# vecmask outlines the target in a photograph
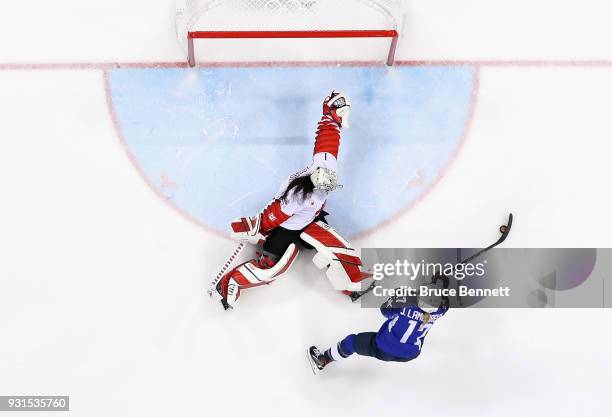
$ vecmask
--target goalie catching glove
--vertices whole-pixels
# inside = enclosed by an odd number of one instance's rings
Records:
[[[349,123],[348,121],[350,113],[350,102],[347,96],[340,92],[332,91],[328,97],[327,96],[323,103],[323,115],[330,115],[335,122],[340,126],[349,129]]]

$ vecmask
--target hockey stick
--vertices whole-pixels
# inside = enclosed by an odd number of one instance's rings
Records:
[[[507,224],[500,226],[499,230],[501,234],[498,240],[491,245],[477,252],[464,260],[459,263],[464,264],[472,260],[490,250],[494,248],[504,242],[508,236],[512,225],[513,216],[510,212]]]
[[[459,262],[459,264],[465,264],[487,252],[504,242],[508,236],[510,232],[513,220],[513,216],[510,212],[507,224],[500,226],[499,230],[501,234],[497,241],[485,248],[480,250],[462,261]],[[352,301],[355,302],[374,288],[376,281],[374,281],[369,287],[362,291],[356,292],[350,296]],[[462,304],[459,296],[457,294],[457,298],[460,304]]]
[[[208,295],[212,296],[215,290],[217,285],[231,266],[232,266],[234,261],[246,246],[246,242],[241,242],[231,255],[216,276],[214,280],[211,282],[207,291]]]
[[[459,263],[461,264],[465,264],[487,252],[496,247],[505,241],[509,234],[512,226],[513,218],[513,214],[510,212],[507,224],[500,226],[499,231],[501,235],[496,242],[470,256]],[[463,303],[458,290],[457,292],[457,300],[462,307]],[[459,286],[459,282],[457,279],[457,286]],[[460,250],[458,250],[458,255],[460,254]]]
[[[360,291],[356,291],[350,294],[351,301],[354,302],[358,300],[366,294],[373,290],[377,282],[378,281],[374,281],[364,290]]]

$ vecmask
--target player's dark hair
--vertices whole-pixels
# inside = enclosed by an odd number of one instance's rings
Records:
[[[314,189],[314,185],[309,174],[304,176],[297,177],[290,181],[286,189],[280,197],[281,200],[285,202],[290,192],[293,190],[293,195],[303,201],[307,198],[313,193]]]

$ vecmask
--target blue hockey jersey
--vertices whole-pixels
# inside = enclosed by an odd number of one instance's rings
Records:
[[[381,308],[381,312],[387,319],[376,335],[376,341],[378,348],[390,355],[401,358],[414,358],[420,354],[424,341],[425,337],[435,322],[446,313],[447,309],[443,308],[439,308],[430,314],[429,320],[424,323],[424,316],[425,312],[415,305],[410,305],[403,308]]]

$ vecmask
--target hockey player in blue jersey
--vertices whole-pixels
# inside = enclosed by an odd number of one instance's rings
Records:
[[[311,346],[308,351],[308,357],[315,374],[322,370],[331,362],[343,360],[354,354],[373,357],[383,361],[407,362],[419,356],[426,336],[435,322],[445,314],[448,309],[448,300],[419,298],[417,304],[406,304],[405,300],[392,299],[381,306],[381,312],[387,319],[378,332],[368,332],[349,335],[332,347],[322,352],[315,346]],[[403,305],[399,309],[396,305],[403,301]]]

